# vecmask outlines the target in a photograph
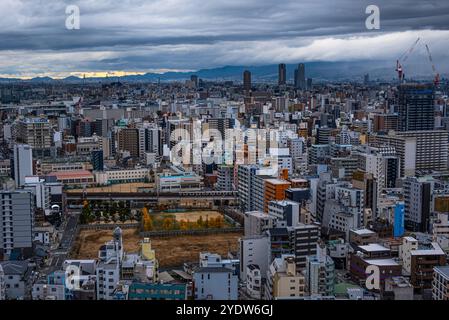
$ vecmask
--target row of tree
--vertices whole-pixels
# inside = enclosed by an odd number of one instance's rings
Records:
[[[119,221],[123,223],[127,221],[140,221],[141,218],[141,214],[139,210],[132,212],[130,208],[123,203],[122,204],[114,202],[110,205],[105,206],[101,207],[97,205],[90,204],[85,200],[82,210],[80,218],[80,223],[85,224],[102,221],[106,223],[113,222],[115,223]]]

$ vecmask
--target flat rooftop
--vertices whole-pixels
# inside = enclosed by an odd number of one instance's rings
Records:
[[[375,243],[366,245],[362,246],[359,246],[360,249],[367,252],[377,252],[386,251],[390,251],[390,249],[383,246],[379,244]]]
[[[393,259],[389,258],[391,259],[370,259],[364,260],[367,262],[372,265],[381,266],[399,266],[398,262],[397,262]]]
[[[355,230],[354,229],[350,231],[358,235],[373,235],[377,233],[373,231],[365,228],[361,229]]]

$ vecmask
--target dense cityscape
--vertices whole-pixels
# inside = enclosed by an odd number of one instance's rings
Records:
[[[366,303],[405,300],[415,305],[449,300],[449,1],[379,0],[374,4],[367,0],[278,0],[212,1],[190,0],[0,0],[0,297],[0,306],[26,306],[33,314],[67,316],[79,312],[82,318],[92,314],[78,304],[90,305],[104,317],[119,317],[118,307],[126,318],[142,307],[145,315],[216,317],[257,316],[284,318],[305,314],[305,305],[311,305],[315,316],[325,310],[345,316],[392,315],[382,308],[368,308]],[[393,308],[403,316],[415,308]],[[360,313],[354,309],[354,303],[365,308]]]
[[[146,83],[122,82],[118,79],[94,83],[25,82],[1,85],[2,192],[0,243],[0,299],[64,300],[189,300],[217,299],[221,300],[288,299],[327,300],[331,299],[376,300],[448,299],[449,207],[449,122],[448,83],[444,80],[432,83],[370,81],[368,73],[361,82],[315,84],[307,75],[307,66],[301,62],[294,71],[295,79],[287,79],[285,63],[278,66],[278,83],[258,83],[252,80],[250,71],[243,72],[241,81],[205,81],[194,75],[185,81]]]

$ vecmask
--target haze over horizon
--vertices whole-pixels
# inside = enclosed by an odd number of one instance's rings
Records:
[[[439,72],[443,74],[449,71],[449,53],[446,49],[449,41],[449,2],[441,0],[437,1],[400,0],[393,3],[383,0],[374,3],[380,8],[380,30],[366,30],[365,23],[367,16],[365,9],[372,2],[364,0],[360,1],[342,0],[337,3],[331,0],[317,1],[263,1],[249,0],[244,2],[232,0],[225,3],[214,1],[205,2],[200,1],[162,0],[153,1],[131,0],[117,2],[112,0],[49,1],[15,0],[5,0],[0,3],[0,10],[5,16],[0,22],[0,78],[24,78],[43,77],[64,78],[70,76],[102,77],[174,71],[188,71],[226,66],[259,66],[281,63],[359,61],[369,61],[384,62],[386,67],[393,65],[397,58],[409,48],[419,36],[422,40],[407,62],[410,74],[431,73],[424,44],[428,44]],[[67,4],[80,6],[81,26],[79,30],[67,30],[65,26]]]

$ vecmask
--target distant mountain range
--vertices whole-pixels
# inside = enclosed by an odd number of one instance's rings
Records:
[[[250,66],[227,66],[216,68],[206,69],[202,69],[195,72],[182,72],[148,73],[141,75],[133,75],[117,77],[101,78],[85,78],[86,83],[101,82],[110,82],[118,80],[122,82],[136,82],[179,81],[190,79],[190,75],[197,75],[200,79],[223,81],[241,81],[243,70],[250,70],[253,82],[273,82],[277,81],[278,75],[278,64],[274,65]],[[329,81],[350,80],[354,81],[363,79],[364,74],[368,73],[371,80],[391,80],[396,78],[394,65],[388,66],[385,62],[377,61],[354,61],[352,62],[313,62],[305,63],[306,77],[314,79],[314,81]],[[0,82],[21,82],[44,83],[58,82],[73,83],[81,83],[83,79],[75,76],[71,76],[66,78],[56,80],[49,77],[39,77],[27,80],[23,80],[15,78],[0,78]],[[297,64],[287,64],[287,79],[292,80]]]

